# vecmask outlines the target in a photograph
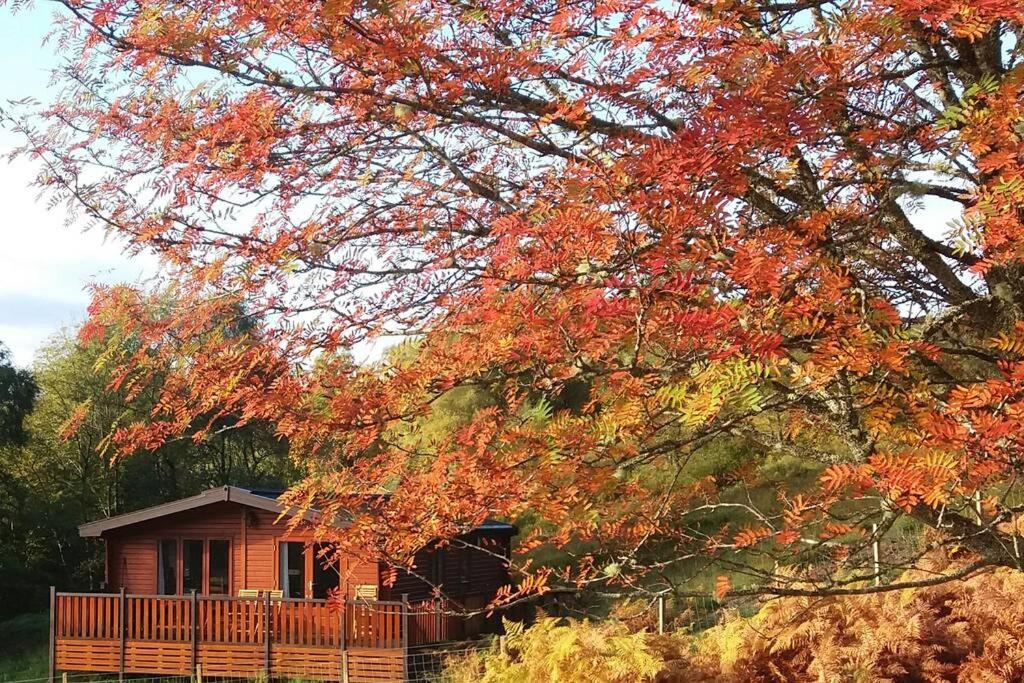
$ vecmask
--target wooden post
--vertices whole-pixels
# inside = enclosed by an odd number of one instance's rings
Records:
[[[1016,512],[1012,514],[1013,532],[1013,539],[1012,539],[1014,555],[1018,565],[1019,569],[1021,556],[1019,544],[1019,530],[1018,526],[1019,520]]]
[[[50,618],[49,641],[49,656],[48,683],[54,683],[55,679],[56,653],[56,591],[54,586],[50,586]]]
[[[347,650],[347,633],[348,611],[348,598],[343,598],[341,602],[340,616],[341,620],[340,637],[340,644],[343,651]]]
[[[265,667],[266,679],[269,681],[271,677],[271,596],[270,591],[265,591],[264,610],[264,628],[265,658]]]
[[[340,623],[339,638],[339,645],[341,652],[341,666],[340,679],[342,683],[348,683],[348,656],[346,638],[347,606],[347,599],[342,597],[339,612]]]
[[[196,683],[202,683],[202,674],[201,665],[198,665],[195,670],[196,679]]]
[[[409,680],[408,645],[409,605],[408,594],[401,594],[402,607],[401,620],[401,642],[403,673],[403,680]]]
[[[126,616],[127,612],[126,603],[126,588],[122,586],[119,592],[119,673],[118,678],[119,682],[123,683],[125,670],[126,644]]]
[[[665,618],[665,600],[664,595],[659,595],[657,600],[658,618],[658,634],[664,634]]]
[[[197,592],[194,588],[191,592],[190,608],[191,636],[191,668],[198,680],[199,676],[198,649],[198,596]]]
[[[449,634],[445,632],[446,630],[446,620],[442,612],[443,608],[443,603],[438,602],[435,607],[433,612],[434,630],[434,642],[442,642],[448,639]]]
[[[873,563],[874,575],[875,573],[874,584],[878,587],[881,583],[880,546],[880,542],[877,535],[878,531],[878,525],[874,523],[872,525],[872,543]]]

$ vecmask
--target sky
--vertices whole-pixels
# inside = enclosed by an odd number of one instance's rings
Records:
[[[30,367],[36,352],[47,340],[65,328],[74,328],[84,320],[89,299],[88,286],[91,282],[108,283],[133,282],[152,275],[156,269],[155,259],[144,256],[129,258],[123,254],[122,245],[99,230],[84,232],[81,224],[67,226],[65,208],[48,209],[46,202],[31,185],[36,172],[32,164],[24,160],[8,161],[7,154],[20,140],[8,129],[0,129],[0,205],[3,209],[0,225],[0,340],[8,346],[16,365]],[[53,10],[48,2],[40,2],[13,15],[9,8],[0,7],[0,107],[6,107],[8,101],[31,97],[44,102],[48,97],[48,70],[58,63],[53,47],[42,44],[51,20]]]

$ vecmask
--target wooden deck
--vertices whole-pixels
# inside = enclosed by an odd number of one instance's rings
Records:
[[[467,623],[430,605],[414,605],[404,601],[347,601],[340,605],[321,600],[272,599],[269,595],[259,598],[68,593],[51,592],[51,679],[62,671],[187,676],[238,678],[255,677],[345,681],[349,683],[379,683],[407,680],[408,648],[461,639],[467,636]]]

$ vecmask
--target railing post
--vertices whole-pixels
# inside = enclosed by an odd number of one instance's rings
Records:
[[[191,631],[190,635],[191,645],[191,670],[197,681],[200,677],[198,659],[198,597],[197,590],[191,590],[190,611],[190,619]]]
[[[339,645],[341,652],[341,666],[340,679],[342,683],[348,683],[348,654],[346,640],[347,604],[347,599],[343,597],[341,600],[339,612],[340,623],[339,638]]]
[[[341,602],[341,608],[340,612],[341,616],[340,643],[342,651],[347,650],[347,637],[348,607],[348,603],[347,598],[343,598]]]
[[[659,595],[657,599],[658,629],[658,634],[664,634],[665,620],[665,599],[664,595]]]
[[[126,588],[122,586],[119,592],[119,673],[118,678],[119,682],[123,683],[125,670],[126,644]]]
[[[49,656],[48,683],[54,683],[55,679],[56,653],[56,593],[55,586],[50,586],[50,618],[49,641]]]
[[[264,632],[265,654],[265,668],[266,678],[269,682],[271,676],[271,598],[270,591],[265,591],[264,610]]]
[[[403,680],[409,680],[408,643],[409,607],[408,594],[401,594],[402,605],[401,620],[401,642],[402,654]]]

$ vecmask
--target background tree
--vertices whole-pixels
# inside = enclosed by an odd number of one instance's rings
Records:
[[[25,417],[31,410],[37,394],[37,388],[30,372],[12,365],[8,348],[0,342],[0,446],[21,442],[24,438],[23,422]]]
[[[275,437],[268,426],[256,421],[237,427],[237,418],[221,418],[216,424],[233,426],[198,442],[188,438],[169,441],[152,450],[142,449],[126,458],[127,449],[116,450],[110,437],[119,426],[143,419],[154,409],[155,392],[142,390],[129,397],[111,388],[110,359],[138,345],[136,341],[113,333],[83,345],[70,333],[57,334],[37,355],[33,373],[40,394],[25,419],[22,443],[0,447],[0,585],[0,614],[20,614],[45,604],[47,586],[56,585],[63,589],[98,588],[103,580],[102,545],[79,538],[78,524],[191,495],[211,487],[226,484],[272,488],[282,487],[296,480],[286,443]],[[236,327],[230,334],[244,334]]]
[[[1016,0],[735,1],[713,2],[452,3],[421,0],[322,3],[69,0],[59,38],[75,56],[62,73],[62,101],[22,124],[46,186],[139,249],[152,248],[167,261],[176,304],[152,316],[141,292],[99,290],[85,339],[119,328],[141,343],[117,359],[114,388],[158,393],[148,418],[115,430],[121,449],[158,448],[186,434],[201,442],[229,415],[272,422],[309,469],[293,500],[360,513],[341,542],[373,543],[385,557],[401,558],[430,538],[452,536],[489,516],[534,520],[523,546],[519,595],[557,585],[655,593],[675,587],[671,569],[704,557],[744,572],[757,590],[781,593],[860,591],[874,570],[863,550],[869,538],[907,522],[937,529],[938,543],[969,547],[977,559],[934,582],[995,565],[1019,566],[1017,526],[1024,345],[1022,339],[1022,5]],[[396,440],[456,388],[485,386],[496,399],[426,448]],[[420,340],[415,360],[357,365],[345,354],[361,340],[407,334]],[[781,453],[821,473],[808,484],[750,497],[765,462]],[[748,464],[723,475],[701,469],[709,446],[725,436],[744,447]],[[256,344],[215,331],[241,305],[267,325]],[[354,509],[352,493],[393,490],[372,510]],[[951,223],[947,232],[914,219],[927,204]],[[560,550],[564,564],[525,561]]]

